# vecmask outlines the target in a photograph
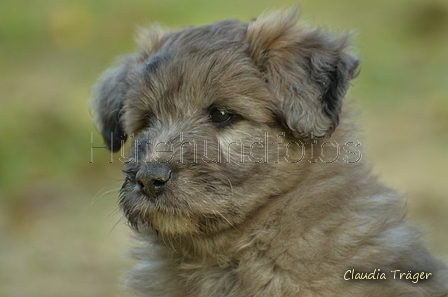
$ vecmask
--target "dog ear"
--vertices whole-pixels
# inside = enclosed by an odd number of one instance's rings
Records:
[[[284,123],[293,133],[295,137],[308,137],[312,134],[316,137],[330,136],[337,126],[343,98],[349,88],[350,82],[358,73],[359,60],[347,51],[350,49],[350,36],[333,34],[324,29],[312,28],[297,24],[299,13],[298,8],[287,11],[280,11],[261,16],[249,24],[246,37],[252,60],[263,74],[271,90],[279,101]]]
[[[126,78],[132,58],[133,57],[124,57],[118,67],[110,69],[104,73],[97,84],[92,88],[93,98],[90,108],[93,114],[93,120],[98,129],[101,133],[104,141],[108,149],[114,152],[118,151],[127,139],[127,135],[124,131],[121,121],[121,117],[123,113],[123,99],[128,87],[126,83]]]

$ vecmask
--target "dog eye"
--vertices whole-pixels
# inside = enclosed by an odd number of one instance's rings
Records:
[[[211,112],[210,113],[210,119],[213,123],[222,124],[229,122],[232,119],[233,115],[233,114],[227,112],[217,108],[213,108]]]

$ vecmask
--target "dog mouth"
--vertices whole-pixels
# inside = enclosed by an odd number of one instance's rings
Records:
[[[175,212],[180,212],[178,205],[173,203],[169,193],[172,186],[172,178],[173,174],[171,168],[162,164],[142,165],[137,171],[133,168],[125,170],[123,172],[125,179],[120,191],[120,196],[119,203],[129,224],[135,229],[138,229],[138,226],[144,225],[149,223],[154,213]]]
[[[179,172],[168,164],[153,163],[141,165],[136,168],[129,168],[123,171],[125,179],[120,191],[119,204],[129,225],[135,230],[140,232],[145,229],[149,228],[166,235],[197,234],[209,234],[229,225],[232,216],[228,214],[230,186],[221,179],[212,177],[208,174],[198,172],[192,169]]]

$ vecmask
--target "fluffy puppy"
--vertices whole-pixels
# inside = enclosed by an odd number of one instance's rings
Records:
[[[177,32],[158,29],[142,30],[137,35],[138,53],[124,57],[118,66],[105,73],[95,88],[93,103],[94,118],[110,150],[119,151],[128,136],[133,140],[124,171],[125,181],[122,187],[119,203],[139,242],[133,254],[138,263],[126,277],[126,285],[138,296],[227,296],[448,296],[447,266],[431,256],[420,243],[417,232],[407,224],[400,196],[377,181],[361,153],[348,107],[342,103],[351,81],[358,73],[359,59],[350,52],[350,36],[331,33],[324,29],[297,24],[298,10],[288,10],[263,15],[248,24],[234,20],[223,21],[200,27],[191,27]]]

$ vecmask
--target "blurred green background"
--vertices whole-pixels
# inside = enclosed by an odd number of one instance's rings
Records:
[[[121,220],[116,204],[118,190],[121,184],[121,163],[118,156],[111,157],[104,149],[94,149],[91,163],[91,146],[102,146],[102,142],[92,125],[88,109],[89,90],[103,70],[110,66],[117,56],[134,50],[133,36],[136,26],[156,22],[177,27],[205,24],[219,19],[238,18],[247,21],[266,10],[293,5],[296,1],[280,0],[221,0],[217,1],[199,0],[186,1],[164,0],[77,0],[0,0],[0,297],[53,296],[116,296],[121,295],[118,282],[120,274],[132,264],[124,255],[130,243],[127,229]],[[359,121],[363,128],[362,144],[364,153],[375,165],[375,170],[384,182],[407,195],[410,220],[426,231],[424,239],[432,251],[447,259],[448,251],[448,86],[448,2],[444,0],[381,0],[369,1],[347,0],[302,0],[302,20],[336,30],[353,28],[357,34],[356,43],[363,61],[361,74],[354,82],[350,94],[362,111]]]

